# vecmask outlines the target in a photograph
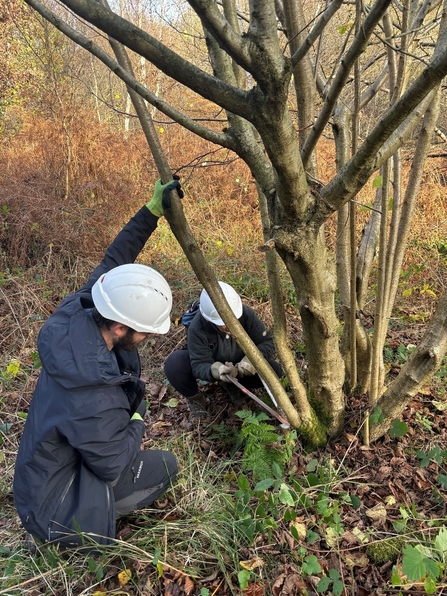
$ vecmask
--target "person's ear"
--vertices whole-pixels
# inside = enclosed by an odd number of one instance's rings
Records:
[[[115,337],[120,338],[125,336],[129,328],[129,327],[123,324],[118,322],[114,322],[111,327],[111,329],[110,329]]]

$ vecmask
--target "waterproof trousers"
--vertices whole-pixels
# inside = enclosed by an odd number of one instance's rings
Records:
[[[117,517],[125,515],[133,511],[144,508],[150,505],[164,493],[174,481],[178,471],[176,459],[171,452],[158,450],[141,451],[131,467],[120,476],[113,486],[115,501],[116,513]]]

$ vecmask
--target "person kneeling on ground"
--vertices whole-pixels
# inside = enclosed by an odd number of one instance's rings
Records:
[[[254,367],[229,332],[205,289],[201,293],[199,310],[190,323],[187,333],[187,343],[185,349],[174,351],[166,360],[164,366],[165,375],[172,386],[187,399],[190,411],[190,420],[195,421],[203,417],[207,411],[204,396],[199,390],[197,379],[208,382],[219,381],[232,400],[238,405],[245,401],[243,394],[232,383],[227,381],[227,376],[238,377],[243,385],[249,389],[263,386],[262,382]],[[242,326],[278,376],[282,377],[282,367],[271,357],[275,350],[272,337],[253,309],[243,303],[237,292],[227,283],[220,281],[219,284],[230,307]]]
[[[178,180],[163,185],[157,180],[152,200],[139,210],[110,245],[101,263],[93,272],[85,285],[64,300],[41,328],[37,342],[42,368],[30,406],[16,460],[14,480],[14,501],[23,525],[32,536],[44,541],[56,542],[67,548],[89,543],[110,544],[116,533],[116,518],[149,505],[167,490],[177,475],[177,461],[172,453],[160,450],[140,450],[145,428],[143,417],[146,411],[145,382],[140,377],[141,369],[137,346],[151,334],[165,334],[169,331],[172,296],[168,282],[155,270],[134,261],[157,226],[158,220],[170,205],[170,191],[175,188],[183,196]]]

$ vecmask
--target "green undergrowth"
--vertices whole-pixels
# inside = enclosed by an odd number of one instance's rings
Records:
[[[161,441],[158,447],[171,449],[179,459],[180,476],[164,500],[163,508],[148,509],[118,521],[118,538],[112,546],[98,553],[60,552],[56,546],[41,545],[33,556],[29,554],[21,530],[11,532],[0,548],[0,594],[21,595],[24,586],[32,587],[42,594],[102,594],[124,589],[133,594],[160,594],[163,586],[174,583],[186,593],[210,596],[220,584],[227,586],[232,594],[256,588],[256,594],[271,594],[271,583],[278,571],[278,558],[284,558],[296,569],[302,583],[302,594],[317,593],[340,596],[353,586],[349,572],[356,565],[388,565],[387,587],[404,591],[417,584],[427,594],[434,594],[447,580],[447,519],[426,519],[414,506],[385,499],[383,506],[370,508],[362,499],[363,477],[326,455],[306,454],[301,450],[294,431],[284,432],[269,422],[264,413],[240,412],[241,427],[227,432],[235,442],[232,457],[218,458],[213,448],[204,448],[194,435],[187,433]],[[445,468],[447,453],[439,448],[427,452],[417,451],[422,467],[434,463]],[[220,441],[217,433],[211,443]]]
[[[239,424],[215,424],[206,437],[181,432],[157,441],[157,448],[167,448],[177,455],[181,474],[163,509],[148,509],[119,521],[117,542],[100,553],[60,552],[56,546],[40,545],[36,553],[30,555],[12,503],[11,490],[14,454],[33,386],[31,381],[40,364],[35,347],[36,330],[65,293],[52,283],[50,268],[41,267],[32,274],[16,271],[0,276],[0,289],[13,288],[17,300],[9,306],[8,346],[0,363],[1,401],[17,399],[16,411],[0,412],[1,475],[0,484],[0,595],[17,596],[27,590],[59,596],[67,594],[101,595],[112,593],[148,594],[157,596],[168,592],[169,584],[178,584],[178,593],[205,596],[219,593],[219,586],[226,586],[230,593],[272,594],[272,583],[281,574],[280,563],[292,565],[300,579],[299,589],[303,595],[354,593],[353,576],[358,566],[383,568],[384,586],[398,594],[416,586],[428,594],[437,593],[447,581],[445,517],[430,518],[430,511],[418,511],[415,505],[385,500],[382,509],[376,511],[363,497],[364,478],[329,455],[327,450],[306,454],[294,431],[282,432],[264,413],[238,412]],[[426,445],[412,445],[416,468],[433,470],[431,490],[426,499],[435,507],[442,507],[447,489],[447,450],[430,439]],[[199,288],[187,271],[177,279],[174,291],[178,298],[177,315],[184,310],[189,298],[197,296]],[[384,354],[391,366],[404,365],[414,347],[402,341]],[[413,423],[421,435],[436,439],[432,414],[423,410],[415,413]],[[261,273],[258,280],[244,287],[244,278],[230,280],[251,298],[263,299],[265,292]],[[441,414],[445,409],[445,361],[435,379],[439,400],[432,403]],[[394,421],[388,436],[395,440],[408,434],[408,425],[402,421]],[[81,278],[73,268],[73,284]]]

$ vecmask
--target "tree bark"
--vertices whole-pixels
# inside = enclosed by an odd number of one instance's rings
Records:
[[[447,351],[447,290],[441,298],[435,313],[431,320],[428,328],[420,344],[411,354],[407,362],[397,377],[377,402],[377,406],[381,409],[383,416],[383,421],[370,426],[370,440],[374,441],[384,435],[390,427],[394,419],[398,419],[409,402],[432,375],[440,366]]]

